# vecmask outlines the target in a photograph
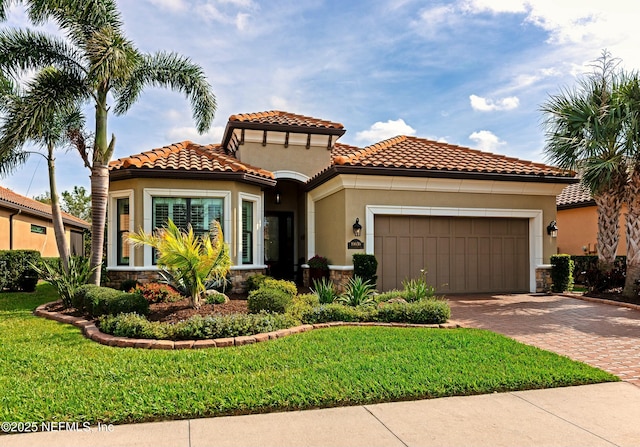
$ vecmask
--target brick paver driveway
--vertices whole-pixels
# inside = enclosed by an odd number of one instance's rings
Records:
[[[567,297],[556,296],[518,294],[507,295],[448,296],[452,311],[452,319],[458,321],[465,327],[483,328],[506,335],[524,343],[555,352],[600,368],[618,376],[623,380],[640,386],[640,311],[623,307],[589,302]]]

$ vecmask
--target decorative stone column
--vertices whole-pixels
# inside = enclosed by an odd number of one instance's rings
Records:
[[[549,264],[544,265],[540,265],[536,267],[536,293],[547,293],[551,291],[552,280],[551,277],[551,270],[552,266]]]

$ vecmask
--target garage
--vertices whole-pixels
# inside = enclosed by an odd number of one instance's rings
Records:
[[[374,222],[374,253],[379,262],[378,277],[378,290],[401,289],[403,279],[418,277],[422,268],[428,272],[427,281],[442,293],[528,292],[529,288],[530,263],[529,250],[529,220],[517,218],[376,215]]]

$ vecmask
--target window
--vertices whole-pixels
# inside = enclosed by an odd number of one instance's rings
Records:
[[[46,234],[46,227],[38,225],[32,224],[31,225],[31,233],[42,234]]]
[[[117,213],[116,231],[117,247],[117,265],[129,265],[130,259],[130,253],[131,247],[127,239],[129,234],[130,224],[130,215],[129,198],[123,198],[121,199],[117,199],[116,203]]]
[[[246,201],[242,201],[242,264],[252,264],[253,262],[253,202]]]

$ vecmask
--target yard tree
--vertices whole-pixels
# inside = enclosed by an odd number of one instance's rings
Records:
[[[55,104],[43,110],[39,110],[39,104],[42,96],[51,94],[52,89],[56,89],[57,69],[48,66],[39,72],[28,82],[26,91],[22,94],[17,87],[10,93],[5,92],[2,98],[2,123],[0,127],[0,176],[12,171],[25,161],[34,152],[25,150],[25,145],[31,142],[44,148],[48,168],[49,186],[49,195],[52,213],[52,220],[57,247],[63,269],[67,271],[70,252],[65,233],[55,176],[55,164],[54,149],[68,143],[68,132],[83,127],[84,119],[76,104]]]
[[[55,67],[56,87],[51,94],[43,94],[37,107],[32,110],[35,119],[48,110],[79,102],[94,105],[95,127],[92,144],[87,144],[84,138],[76,139],[78,150],[85,164],[91,171],[92,223],[91,266],[95,267],[102,262],[108,191],[108,164],[115,150],[115,136],[108,134],[108,114],[112,110],[119,115],[125,114],[139,98],[144,88],[148,86],[166,87],[184,93],[190,101],[197,130],[202,133],[210,128],[216,108],[215,96],[201,68],[186,57],[171,52],[141,53],[125,35],[116,0],[0,0],[0,19],[5,19],[10,6],[19,2],[25,6],[30,19],[35,25],[51,21],[57,24],[66,37],[60,38],[34,30],[6,28],[0,34],[0,72],[15,77],[49,67]],[[93,278],[95,285],[100,283],[100,269],[96,269]]]
[[[87,190],[81,186],[74,186],[72,191],[64,191],[61,193],[62,199],[62,209],[66,212],[72,215],[89,222],[91,221],[91,196],[87,194]]]
[[[597,248],[601,268],[608,270],[614,265],[619,237],[619,219],[627,176],[627,152],[628,147],[626,111],[623,97],[620,93],[624,81],[622,73],[617,69],[617,63],[606,50],[596,62],[592,73],[582,78],[576,88],[564,90],[548,99],[541,108],[545,116],[544,121],[546,141],[545,152],[550,161],[562,168],[575,170],[581,173],[581,180],[589,189],[597,205],[598,219]]]

